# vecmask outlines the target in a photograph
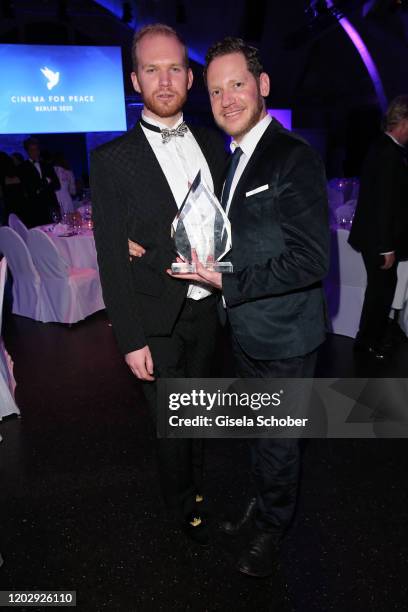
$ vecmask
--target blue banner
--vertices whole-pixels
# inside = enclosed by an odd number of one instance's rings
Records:
[[[0,133],[4,134],[126,131],[126,124],[121,49],[116,47],[18,45],[7,45],[0,45]]]

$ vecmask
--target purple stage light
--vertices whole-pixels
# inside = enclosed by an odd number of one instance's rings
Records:
[[[340,17],[338,21],[354,45],[358,52],[368,72],[374,87],[378,101],[382,110],[385,111],[388,104],[387,99],[379,73],[374,61],[367,47],[356,29],[346,17]],[[335,8],[333,0],[326,0],[328,9]]]
[[[288,109],[267,109],[268,114],[276,119],[288,130],[292,130],[292,110]]]

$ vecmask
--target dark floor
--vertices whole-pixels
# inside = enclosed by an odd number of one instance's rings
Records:
[[[233,568],[234,550],[215,534],[213,546],[204,551],[189,545],[181,534],[168,527],[162,512],[155,473],[153,435],[137,382],[128,372],[118,352],[104,314],[100,313],[70,329],[59,325],[36,323],[20,317],[8,317],[5,332],[8,348],[14,359],[18,401],[23,419],[9,418],[0,424],[4,440],[0,446],[1,519],[0,549],[6,562],[0,571],[0,589],[77,590],[78,609],[82,611],[233,610],[345,612],[407,610],[408,540],[407,516],[408,446],[405,440],[310,440],[305,446],[302,488],[296,521],[285,543],[275,575],[263,581],[240,576]],[[212,514],[222,515],[244,503],[248,481],[245,441],[220,439],[207,442],[207,496]],[[365,362],[355,363],[350,339],[332,335],[320,352],[318,376],[408,376],[408,344],[400,346],[391,366],[374,369]]]

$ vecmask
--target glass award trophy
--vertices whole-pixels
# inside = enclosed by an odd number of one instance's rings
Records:
[[[198,260],[209,270],[224,273],[233,271],[233,266],[231,262],[219,261],[231,248],[231,227],[230,222],[216,197],[201,178],[201,171],[199,171],[191,186],[183,203],[172,224],[171,230],[178,255],[184,261],[180,263],[172,263],[171,269],[174,274],[196,273],[196,263],[191,263],[192,257],[192,250],[196,251]]]

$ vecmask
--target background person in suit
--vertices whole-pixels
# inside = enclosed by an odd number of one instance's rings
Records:
[[[231,145],[233,153],[227,173],[221,200],[231,221],[232,235],[232,251],[226,256],[235,266],[232,274],[211,273],[199,265],[199,274],[185,277],[206,282],[221,290],[226,303],[226,313],[231,330],[231,339],[237,374],[243,377],[272,378],[311,378],[314,374],[317,348],[325,339],[325,304],[321,282],[328,270],[329,237],[327,195],[324,167],[318,156],[304,140],[289,132],[267,114],[264,98],[269,94],[269,77],[263,70],[257,50],[238,38],[227,38],[209,49],[206,59],[205,74],[214,118],[218,125],[233,138]],[[285,532],[294,514],[298,486],[300,459],[298,439],[266,439],[250,440],[253,479],[256,487],[256,498],[249,503],[243,515],[236,523],[223,523],[224,532],[235,535],[254,517],[254,531],[238,562],[238,571],[255,576],[266,576],[272,572],[275,547]]]
[[[211,189],[216,189],[221,181],[225,155],[222,140],[216,133],[205,129],[188,126],[183,122],[182,109],[193,80],[185,46],[175,31],[167,26],[156,24],[144,28],[135,34],[133,46],[134,71],[132,79],[135,90],[142,94],[144,105],[141,121],[125,135],[96,149],[91,156],[91,181],[95,237],[104,298],[120,348],[131,371],[141,381],[152,412],[156,410],[156,377],[210,377],[217,332],[216,298],[208,289],[170,278],[165,271],[175,259],[175,251],[169,228],[199,169]],[[159,465],[162,492],[169,512],[182,524],[188,535],[201,543],[206,543],[209,534],[195,504],[197,488],[201,486],[198,473],[193,471],[194,450],[192,440],[159,439],[158,443]],[[144,257],[128,258],[128,238],[144,246]]]
[[[407,151],[405,146],[408,142],[408,95],[403,95],[393,100],[389,106],[384,119],[384,131],[372,147],[366,159],[361,178],[358,202],[349,240],[350,245],[357,251],[361,251],[367,273],[367,284],[355,349],[366,352],[381,362],[387,357],[390,346],[387,342],[387,327],[389,315],[397,283],[397,270],[398,260],[408,258],[408,174]]]
[[[17,169],[25,195],[26,201],[26,206],[22,216],[22,220],[28,227],[32,227],[49,223],[52,221],[52,213],[59,210],[58,202],[55,193],[56,190],[60,189],[60,183],[51,164],[41,160],[41,154],[38,140],[34,138],[29,138],[24,141],[24,147],[29,158],[19,165]]]

